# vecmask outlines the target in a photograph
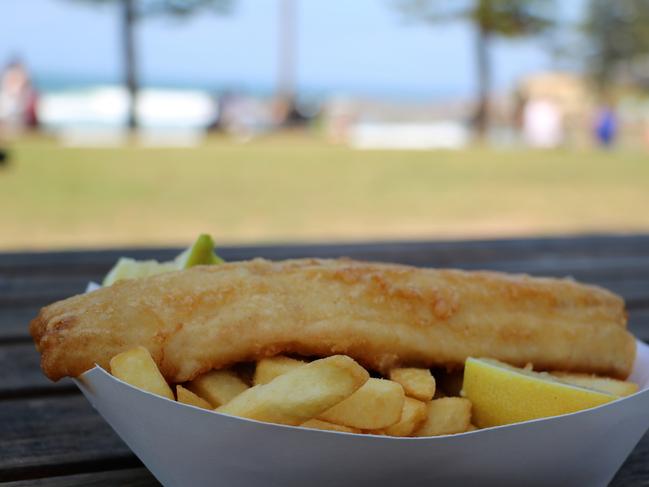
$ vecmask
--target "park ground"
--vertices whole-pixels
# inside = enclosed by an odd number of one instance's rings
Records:
[[[24,138],[13,143],[11,164],[0,169],[0,250],[166,245],[185,246],[200,232],[209,232],[221,244],[285,242],[473,238],[540,235],[649,232],[649,155],[639,151],[541,151],[472,149],[465,151],[359,151],[327,144],[316,138],[290,135],[265,138],[243,143],[213,137],[197,148],[65,148],[48,138]]]

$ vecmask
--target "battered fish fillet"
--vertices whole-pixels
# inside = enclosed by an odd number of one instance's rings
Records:
[[[384,373],[394,366],[462,366],[467,357],[489,357],[520,366],[530,362],[538,369],[596,373],[625,379],[629,374],[635,357],[635,340],[627,330],[623,299],[607,291],[567,280],[537,278],[489,272],[425,269],[396,265],[339,260],[306,259],[275,262],[258,259],[215,266],[203,266],[142,279],[121,281],[109,287],[61,301],[44,308],[29,326],[37,348],[42,354],[42,369],[53,381],[66,376],[76,376],[98,364],[106,369],[112,356],[141,344],[149,349],[166,379],[173,383],[187,381],[208,370],[281,353],[293,353],[309,356],[349,355],[368,368]]]

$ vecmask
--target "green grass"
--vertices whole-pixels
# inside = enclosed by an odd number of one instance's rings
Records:
[[[214,138],[196,149],[152,149],[132,147],[113,149],[64,148],[45,138],[25,139],[14,143],[12,165],[0,171],[0,249],[138,245],[185,245],[201,232],[211,232],[219,243],[246,242],[475,237],[563,233],[649,231],[649,158],[642,152],[541,152],[476,150],[453,152],[356,151],[305,137],[278,137],[242,144]]]

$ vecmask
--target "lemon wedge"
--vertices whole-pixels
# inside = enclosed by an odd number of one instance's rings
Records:
[[[551,375],[555,377],[560,381],[565,382],[611,394],[618,396],[627,396],[638,392],[640,386],[630,381],[625,381],[604,377],[599,377],[594,375],[562,372],[551,372]]]
[[[201,234],[194,243],[194,244],[177,256],[173,261],[161,262],[154,260],[139,261],[134,259],[124,257],[120,258],[104,279],[102,285],[109,286],[118,281],[124,279],[128,279],[141,278],[164,273],[185,269],[198,265],[213,265],[225,262],[214,252],[214,242],[211,236],[206,234]]]
[[[615,395],[559,381],[546,373],[539,373],[510,366],[496,360],[471,358],[466,360],[463,387],[463,395],[473,403],[473,423],[482,428],[509,424],[541,418],[566,414],[601,405],[617,399]]]
[[[179,269],[174,262],[160,262],[153,260],[139,261],[129,258],[121,257],[105,277],[102,284],[104,286],[109,286],[118,281],[124,279],[129,279],[140,278],[172,271]]]
[[[201,234],[194,243],[193,245],[177,256],[173,262],[176,264],[178,269],[186,269],[198,265],[212,265],[219,264],[224,262],[214,251],[215,244],[211,236],[207,234]]]

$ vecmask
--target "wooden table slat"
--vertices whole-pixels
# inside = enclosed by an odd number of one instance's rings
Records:
[[[42,372],[40,366],[40,355],[31,342],[7,344],[0,348],[0,399],[52,394],[79,393],[75,384],[68,378],[55,382],[50,381]]]
[[[428,262],[432,255],[437,263],[454,262],[460,254],[466,262],[479,262],[499,259],[503,256],[564,255],[597,257],[602,256],[649,255],[649,235],[634,235],[622,236],[594,235],[589,236],[457,241],[386,242],[374,243],[363,242],[351,243],[283,245],[244,246],[219,248],[219,253],[227,260],[247,259],[260,256],[276,259],[306,257],[310,256],[331,257],[344,255],[372,260],[383,257],[396,261],[406,259],[415,263]],[[118,257],[125,255],[137,258],[171,259],[180,252],[180,248],[123,248],[116,249],[56,252],[6,253],[0,255],[0,273],[19,273],[24,275],[61,269],[69,275],[74,275],[77,271],[86,272],[89,268],[100,274],[112,265]]]
[[[37,304],[23,307],[9,306],[4,306],[0,307],[0,343],[4,343],[21,339],[24,341],[29,339],[28,324],[37,314],[41,306]]]
[[[627,459],[614,478],[609,487],[638,487],[649,486],[649,432],[647,432],[641,440],[638,445]]]
[[[628,330],[632,333],[639,339],[649,343],[649,308],[642,309],[629,311],[628,324]]]
[[[38,479],[10,482],[4,484],[4,487],[109,487],[155,487],[161,485],[146,468],[134,468],[130,469],[108,471],[104,471],[72,475],[68,475]]]
[[[79,395],[23,399],[7,399],[0,401],[0,438],[2,442],[2,455],[0,455],[0,481],[18,480],[46,476],[55,473],[73,473],[96,470],[101,466],[105,468],[114,468],[125,463],[135,466],[138,462],[128,448],[84,398]]]

